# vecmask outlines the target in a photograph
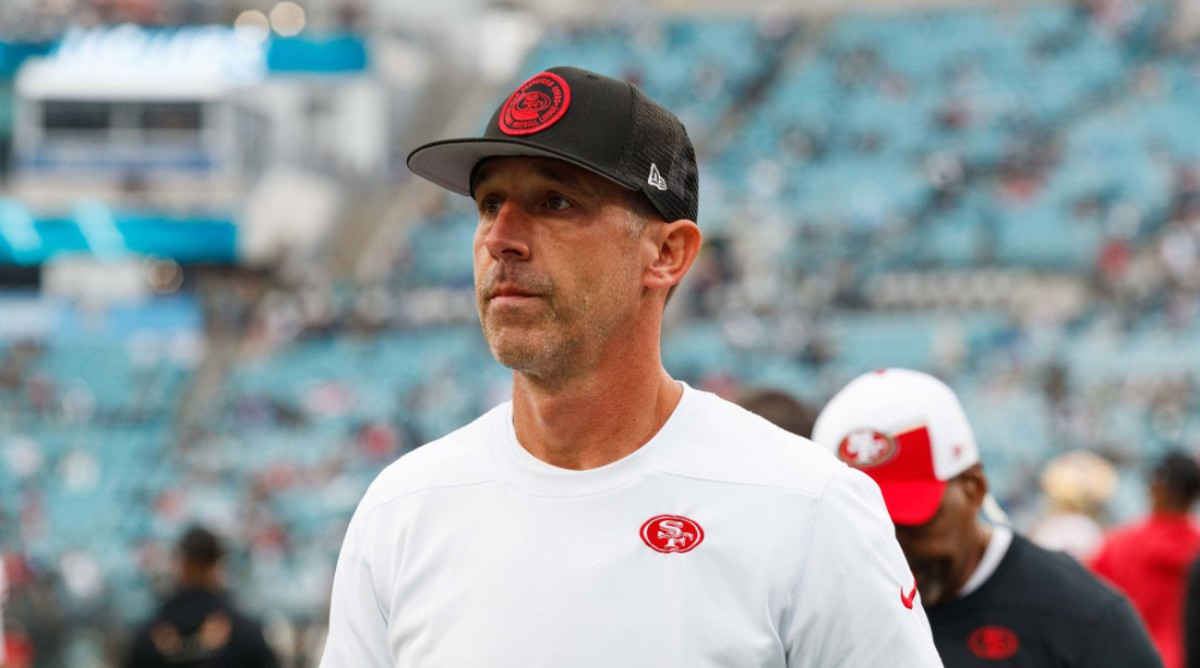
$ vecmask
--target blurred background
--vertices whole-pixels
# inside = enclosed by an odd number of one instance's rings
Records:
[[[1145,512],[1144,469],[1161,452],[1200,447],[1200,3],[1196,0],[1051,2],[673,0],[597,3],[580,0],[0,0],[0,548],[9,584],[4,620],[10,666],[116,666],[134,629],[172,586],[172,545],[189,524],[202,521],[230,543],[228,581],[241,604],[261,620],[285,666],[314,666],[322,647],[331,576],[347,520],[370,479],[396,457],[467,422],[509,396],[509,372],[493,361],[477,328],[470,253],[474,206],[410,176],[403,163],[409,148],[437,137],[477,133],[508,90],[544,67],[568,63],[629,79],[681,116],[701,156],[703,254],[669,308],[664,348],[668,371],[695,386],[728,395],[750,386],[784,389],[816,407],[856,374],[886,365],[929,370],[952,384],[973,422],[996,496],[1017,526],[1085,556],[1097,530]]]

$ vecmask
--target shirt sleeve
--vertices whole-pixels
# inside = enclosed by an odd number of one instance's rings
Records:
[[[370,570],[367,555],[362,548],[360,537],[363,510],[360,506],[348,528],[335,571],[331,600],[329,630],[320,668],[392,668],[387,639],[388,625],[384,609],[379,603]]]
[[[1088,668],[1163,668],[1163,662],[1141,619],[1126,598],[1119,594],[1089,631],[1087,644],[1088,650],[1087,658],[1079,664]]]
[[[833,477],[818,506],[799,582],[792,602],[794,609],[784,637],[788,668],[830,668],[850,666],[857,668],[941,668],[943,664],[935,648],[929,624],[914,588],[914,579],[897,541],[878,486],[864,474],[846,466]]]

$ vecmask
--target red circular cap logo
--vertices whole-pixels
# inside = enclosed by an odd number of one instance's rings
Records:
[[[1006,660],[1016,654],[1019,648],[1019,639],[1013,631],[1005,627],[999,626],[984,626],[973,631],[968,638],[968,648],[978,657],[990,660]]]
[[[893,459],[898,451],[898,447],[894,439],[887,435],[876,431],[864,429],[850,433],[841,442],[837,450],[837,456],[844,462],[858,468],[869,468],[879,466]]]
[[[647,520],[641,527],[640,535],[647,546],[660,553],[683,553],[691,551],[703,541],[704,533],[701,527],[694,521],[686,517],[675,515],[659,515]]]
[[[569,87],[561,77],[549,72],[544,72],[531,78],[514,91],[501,108],[498,125],[501,131],[509,135],[523,135],[532,134],[544,130],[558,121],[566,111],[570,103],[571,96]]]

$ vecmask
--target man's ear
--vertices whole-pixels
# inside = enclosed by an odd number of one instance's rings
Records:
[[[977,511],[981,508],[986,497],[989,491],[989,486],[987,478],[983,471],[981,464],[977,463],[969,468],[960,475],[963,484],[963,488],[968,500]]]
[[[698,256],[702,243],[702,235],[697,224],[693,221],[683,219],[672,222],[652,222],[647,225],[647,234],[652,245],[653,259],[645,271],[644,282],[646,288],[668,290],[680,282]]]

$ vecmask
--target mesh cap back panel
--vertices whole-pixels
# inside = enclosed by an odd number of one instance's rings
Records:
[[[682,219],[696,220],[698,213],[698,173],[693,149],[683,126],[675,117],[658,105],[648,100],[641,92],[634,87],[632,124],[618,167],[619,174],[625,175],[643,191],[667,221]],[[667,184],[667,190],[662,190],[649,184],[652,164]]]

